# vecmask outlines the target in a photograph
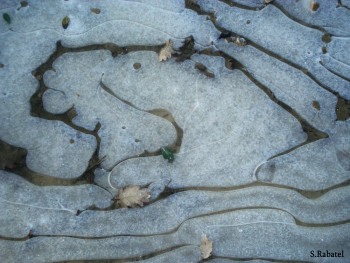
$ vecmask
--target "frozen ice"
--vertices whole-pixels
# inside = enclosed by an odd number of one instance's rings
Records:
[[[329,227],[332,232],[325,232],[322,227],[311,228],[297,225],[288,213],[276,210],[266,210],[253,209],[246,211],[239,210],[223,214],[209,215],[205,217],[195,218],[185,221],[175,232],[149,236],[118,236],[99,239],[90,239],[66,237],[35,237],[23,242],[0,240],[1,246],[10,253],[1,255],[4,259],[14,259],[18,261],[33,262],[62,261],[70,259],[80,260],[93,259],[123,258],[131,260],[154,253],[155,255],[152,259],[144,262],[175,262],[176,257],[187,262],[200,262],[200,252],[199,248],[201,237],[206,233],[209,239],[213,241],[213,253],[219,257],[230,258],[243,258],[249,250],[253,258],[267,258],[271,255],[279,260],[308,260],[311,251],[317,247],[321,250],[339,250],[337,244],[342,246],[342,250],[347,254],[350,250],[347,233],[349,229],[349,224]],[[332,240],[332,244],[327,244],[323,240]],[[281,249],[289,253],[280,253]],[[269,241],[261,242],[264,238]],[[166,252],[169,248],[173,252]],[[164,261],[159,261],[162,257]],[[39,258],[40,253],[43,257]],[[327,260],[323,262],[332,262]]]
[[[318,0],[318,9],[310,10],[311,0],[288,1],[276,0],[266,4],[264,0],[213,1],[209,0],[132,0],[108,1],[86,0],[18,1],[0,0],[0,13],[9,15],[12,23],[0,18],[0,145],[6,145],[0,151],[0,262],[126,261],[131,262],[202,262],[200,244],[204,235],[214,242],[212,254],[206,261],[216,263],[241,262],[349,262],[350,200],[350,131],[349,127],[350,71],[350,4],[349,0]],[[138,208],[120,208],[113,199],[121,188],[136,185],[149,189],[151,201]],[[158,62],[158,52],[169,38],[173,42],[174,52],[169,60]],[[313,258],[311,251],[316,251],[345,252],[342,258]],[[174,152],[175,160],[169,163],[161,154],[160,147],[168,147]],[[232,40],[236,37],[245,38],[246,45],[238,46]],[[65,16],[69,17],[68,27],[64,29],[61,22]]]

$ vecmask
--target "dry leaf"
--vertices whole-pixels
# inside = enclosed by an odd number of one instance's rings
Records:
[[[100,9],[96,8],[91,8],[90,11],[96,14],[100,14]]]
[[[169,59],[171,58],[171,54],[174,52],[173,47],[172,41],[169,39],[166,43],[164,47],[160,50],[158,58],[159,60],[159,62],[165,60]]]
[[[212,250],[212,240],[208,240],[207,236],[205,235],[201,240],[201,244],[200,246],[202,258],[205,259],[209,257],[210,257]]]
[[[312,0],[310,3],[310,8],[312,12],[317,11],[317,10],[319,7],[320,6],[319,3],[316,2]]]
[[[117,195],[113,198],[116,200],[117,204],[121,205],[124,208],[130,207],[134,208],[138,206],[142,207],[144,202],[149,202],[150,193],[148,192],[148,188],[143,188],[141,189],[139,185],[135,185],[137,186],[130,186],[123,189],[119,189]]]
[[[235,44],[239,46],[245,46],[247,44],[246,40],[242,37],[237,36],[234,41],[234,45]]]

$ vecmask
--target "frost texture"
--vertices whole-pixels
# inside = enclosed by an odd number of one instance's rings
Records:
[[[5,156],[0,174],[0,259],[5,262],[56,262],[80,260],[118,260],[132,262],[201,262],[201,239],[205,234],[213,243],[213,250],[207,262],[264,261],[320,261],[309,256],[311,250],[344,252],[345,258],[322,258],[322,262],[349,262],[350,202],[350,136],[349,123],[350,73],[349,56],[350,18],[349,1],[319,0],[319,8],[311,13],[309,0],[290,1],[276,0],[266,5],[263,0],[214,1],[210,0],[184,1],[137,0],[123,1],[27,1],[28,5],[2,0],[0,4],[1,12],[10,14],[11,24],[0,20],[0,139],[3,146],[0,157]],[[115,204],[112,199],[120,189],[136,185],[147,188],[147,201],[140,207],[125,209]],[[170,39],[175,50],[171,58],[160,63],[157,56],[161,48]],[[189,59],[176,63],[183,42],[191,36],[194,41],[194,50],[189,46],[183,49]],[[175,160],[171,164],[161,156],[161,146],[174,150]],[[245,38],[247,45],[239,47],[232,42],[237,36]],[[69,27],[64,31],[61,22],[66,15],[70,18]],[[99,8],[100,14],[91,12],[91,8]]]

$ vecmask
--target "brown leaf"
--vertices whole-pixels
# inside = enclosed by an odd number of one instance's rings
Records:
[[[174,52],[173,47],[172,41],[169,39],[166,43],[164,47],[160,50],[158,58],[159,62],[163,61],[164,60],[170,59],[171,58],[171,54]]]
[[[90,11],[96,14],[100,14],[100,9],[95,8],[91,8]]]
[[[317,11],[317,10],[319,7],[320,6],[319,3],[316,2],[312,0],[310,3],[310,8],[312,12]]]
[[[138,207],[142,207],[144,202],[149,202],[150,193],[148,192],[148,188],[143,188],[141,189],[139,185],[135,185],[137,186],[130,186],[123,189],[119,189],[117,195],[113,198],[115,199],[117,204],[121,205],[124,208],[130,207],[134,208],[140,206]]]
[[[212,250],[212,242],[213,244],[212,240],[208,240],[207,236],[206,235],[201,239],[201,243],[200,248],[202,253],[201,254],[203,259],[205,259],[209,257],[210,257]]]

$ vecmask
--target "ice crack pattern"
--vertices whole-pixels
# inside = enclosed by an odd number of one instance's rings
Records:
[[[254,0],[217,1],[207,0],[53,1],[16,1],[0,0],[1,19],[0,26],[0,198],[0,259],[8,262],[202,262],[201,241],[205,235],[212,247],[205,261],[218,263],[242,261],[255,262],[350,262],[350,196],[350,103],[349,36],[350,20],[349,1],[325,0],[274,1]],[[174,51],[169,60],[158,62],[158,53],[170,38]],[[312,257],[311,251],[342,253],[344,257]],[[123,191],[129,205],[125,208],[115,201]],[[171,163],[162,157],[162,148],[173,155]]]

